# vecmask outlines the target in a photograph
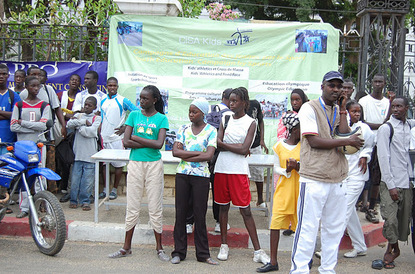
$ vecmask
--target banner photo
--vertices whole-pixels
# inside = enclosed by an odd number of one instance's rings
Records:
[[[194,98],[205,97],[212,104],[220,102],[223,90],[242,86],[247,88],[251,99],[259,100],[263,108],[265,128],[265,142],[270,149],[275,142],[278,121],[283,113],[291,109],[290,94],[293,89],[301,87],[310,98],[317,98],[321,93],[321,83],[323,75],[330,70],[338,70],[339,31],[326,23],[299,23],[293,22],[266,24],[229,22],[172,17],[128,15],[116,15],[111,18],[109,44],[108,75],[116,77],[119,81],[119,93],[138,104],[140,91],[145,86],[150,84],[158,87],[163,95],[170,124],[170,130],[175,131],[183,124],[189,123],[188,114],[189,105]]]
[[[86,72],[92,70],[97,72],[99,76],[98,81],[98,87],[101,91],[106,92],[107,66],[107,62],[102,61],[98,62],[87,61],[71,62],[5,62],[1,61],[0,63],[7,65],[9,69],[10,73],[8,81],[8,87],[10,88],[14,87],[14,72],[19,69],[26,71],[30,67],[35,66],[47,71],[48,77],[47,84],[52,86],[57,92],[69,89],[68,85],[71,74],[78,74],[81,78],[81,82],[82,84]],[[86,88],[81,84],[80,91]]]

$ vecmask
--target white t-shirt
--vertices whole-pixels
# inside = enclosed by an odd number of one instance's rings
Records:
[[[310,135],[319,135],[317,122],[315,112],[313,108],[309,104],[305,103],[307,104],[303,104],[298,114],[298,117],[300,121],[301,136]]]
[[[105,93],[99,90],[94,94],[90,94],[88,91],[88,89],[86,89],[82,91],[77,93],[75,99],[74,104],[72,110],[75,111],[80,111],[84,105],[86,99],[91,96],[95,97],[97,100],[97,108],[92,112],[100,111],[101,101],[102,100],[103,100],[106,95]]]
[[[388,99],[384,97],[380,100],[374,98],[370,95],[365,96],[359,100],[359,102],[363,108],[363,110],[364,120],[370,123],[373,123],[382,124],[387,117],[388,112],[390,103]],[[375,132],[378,130],[374,131]]]
[[[215,173],[234,174],[245,174],[250,176],[249,170],[249,166],[245,155],[238,154],[228,151],[221,151],[216,162],[214,171]],[[223,143],[238,144],[244,143],[246,137],[249,129],[251,125],[255,120],[246,114],[244,116],[238,119],[234,119],[231,114],[223,139]],[[222,116],[222,123],[224,123],[226,115]]]

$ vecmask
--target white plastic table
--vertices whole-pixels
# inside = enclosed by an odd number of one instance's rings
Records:
[[[109,164],[106,164],[106,176],[105,189],[107,196],[99,204],[99,167],[100,163],[123,161],[128,163],[129,159],[130,150],[103,149],[96,153],[91,157],[95,162],[95,193],[94,198],[95,200],[94,205],[95,209],[94,216],[94,222],[99,223],[99,207],[104,204],[107,206],[112,205],[123,206],[127,205],[124,203],[110,202],[108,197],[110,177],[109,172]],[[270,202],[272,197],[270,194],[270,187],[273,181],[273,174],[272,170],[274,157],[271,155],[262,155],[254,154],[247,158],[249,166],[253,166],[262,167],[267,169],[266,192],[266,198],[265,202]],[[177,164],[180,162],[180,158],[173,157],[173,156],[171,151],[161,151],[163,164]],[[252,210],[261,210],[265,212],[265,216],[270,216],[271,214],[272,206],[271,205],[266,208],[252,208]],[[165,206],[171,206],[170,204]]]

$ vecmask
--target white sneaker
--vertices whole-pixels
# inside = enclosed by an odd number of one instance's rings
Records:
[[[228,258],[229,248],[227,244],[221,244],[220,250],[217,256],[218,259],[224,261],[226,261]]]
[[[216,222],[214,231],[218,233],[220,233],[220,223],[218,222]]]
[[[253,261],[257,263],[263,263],[264,265],[270,262],[270,257],[266,254],[264,250],[260,249],[256,251],[254,251],[254,254]]]
[[[264,202],[260,204],[257,206],[260,208],[267,208],[267,204]]]
[[[216,222],[214,231],[218,233],[220,233],[220,223],[218,222]],[[227,226],[227,230],[230,230],[230,226],[228,222]]]
[[[363,256],[367,255],[367,252],[366,251],[362,251],[358,252],[358,251],[354,249],[344,254],[344,257],[349,258],[354,258],[358,256]]]
[[[193,232],[193,225],[191,224],[186,224],[186,230],[187,234],[192,234]]]

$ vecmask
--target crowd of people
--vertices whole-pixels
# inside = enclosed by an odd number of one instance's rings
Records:
[[[69,203],[69,208],[89,211],[94,183],[94,166],[91,156],[100,149],[131,149],[127,170],[127,205],[125,223],[125,240],[122,248],[109,255],[110,259],[132,255],[132,239],[139,217],[144,188],[147,195],[150,224],[154,231],[157,255],[160,260],[178,264],[187,257],[187,233],[195,232],[196,260],[212,265],[219,264],[210,254],[206,223],[209,189],[213,192],[213,211],[216,222],[215,231],[221,234],[221,245],[216,259],[223,261],[228,260],[229,250],[227,233],[229,229],[228,214],[231,203],[239,209],[254,248],[253,261],[264,264],[256,272],[278,271],[278,247],[281,229],[284,235],[294,234],[291,263],[291,273],[309,273],[314,253],[321,257],[320,272],[334,273],[340,241],[346,230],[352,241],[353,249],[343,255],[348,258],[367,255],[367,250],[362,229],[356,210],[358,204],[369,222],[379,222],[376,206],[380,198],[380,212],[384,221],[383,234],[389,243],[383,259],[372,263],[373,268],[395,268],[394,260],[400,255],[398,241],[407,241],[412,205],[412,183],[413,171],[408,149],[415,144],[413,139],[415,120],[407,119],[409,104],[407,99],[388,92],[388,98],[384,97],[385,77],[379,73],[372,78],[372,92],[357,101],[351,98],[355,95],[353,82],[336,71],[326,73],[321,84],[322,96],[310,101],[301,89],[294,89],[290,96],[292,110],[284,113],[275,131],[278,141],[272,148],[274,155],[274,172],[277,179],[273,202],[270,229],[270,257],[261,249],[251,208],[250,180],[256,183],[258,194],[257,207],[267,207],[263,195],[264,169],[249,167],[246,157],[250,154],[269,154],[264,139],[264,113],[258,100],[251,100],[245,87],[224,90],[221,104],[212,107],[204,98],[195,99],[189,106],[189,123],[179,129],[172,148],[173,156],[182,159],[176,169],[175,200],[174,250],[169,257],[162,246],[164,169],[160,151],[164,145],[170,122],[164,113],[164,104],[159,89],[152,85],[145,86],[140,93],[139,108],[118,93],[118,81],[114,76],[107,79],[107,94],[97,89],[98,73],[89,70],[84,77],[85,90],[80,91],[82,78],[76,74],[70,76],[69,89],[57,94],[47,83],[47,72],[36,67],[16,71],[14,91],[7,88],[8,67],[0,63],[0,142],[13,142],[17,140],[47,141],[53,144],[61,138],[65,141],[70,139],[74,156],[73,163],[55,157],[55,146],[49,146],[43,165],[57,170],[63,179],[58,184],[48,181],[48,188],[54,191],[58,186],[65,195],[59,201]],[[110,193],[100,192],[99,198],[117,199],[118,185],[126,163],[114,162],[115,179]],[[27,198],[21,195],[18,219],[28,216]],[[60,131],[53,130],[43,133],[51,127],[48,121],[61,124]],[[316,241],[319,230],[321,234],[321,250],[316,250]]]

